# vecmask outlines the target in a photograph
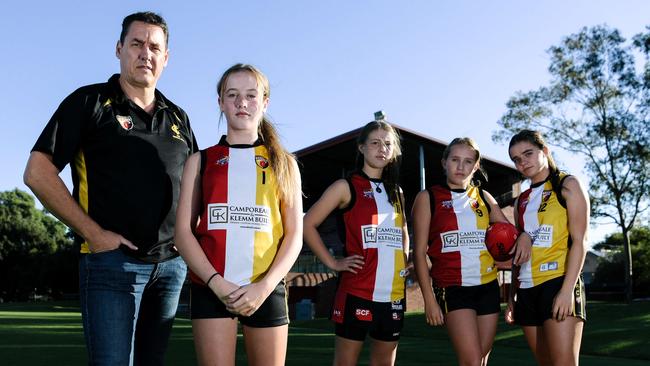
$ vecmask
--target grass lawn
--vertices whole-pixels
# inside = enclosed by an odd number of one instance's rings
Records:
[[[13,303],[0,304],[0,365],[84,365],[86,361],[83,334],[78,306],[75,302]],[[638,302],[630,305],[614,303],[588,303],[588,320],[584,333],[581,354],[581,365],[650,365],[650,302]],[[398,350],[397,365],[455,365],[455,357],[444,329],[427,327],[421,313],[409,313]],[[331,365],[333,350],[333,334],[330,322],[322,319],[311,321],[295,321],[291,323],[287,365]],[[501,319],[490,362],[493,365],[515,364],[519,366],[535,364],[519,328],[505,325]],[[167,365],[192,365],[196,363],[194,352],[190,320],[178,317],[175,324],[167,357]],[[246,364],[240,336],[238,347],[238,364]],[[360,365],[367,365],[367,349],[362,356]]]

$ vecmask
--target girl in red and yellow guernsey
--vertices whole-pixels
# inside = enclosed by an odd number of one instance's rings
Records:
[[[522,130],[510,139],[509,154],[517,169],[524,177],[530,180],[531,187],[522,193],[515,202],[515,216],[519,229],[533,238],[532,257],[513,273],[513,279],[517,279],[516,299],[510,299],[506,320],[521,325],[528,343],[539,365],[577,365],[584,323],[586,319],[584,285],[581,275],[586,253],[587,230],[589,223],[589,199],[578,178],[559,171],[541,134],[536,131]]]
[[[329,187],[304,216],[304,238],[312,250],[325,265],[339,273],[339,284],[334,301],[331,319],[335,324],[335,346],[334,365],[356,365],[367,334],[371,339],[370,365],[393,365],[402,326],[405,307],[405,282],[408,247],[408,235],[403,208],[403,196],[398,183],[398,171],[401,152],[399,137],[391,125],[383,121],[373,121],[364,126],[357,141],[357,171],[348,178],[338,180]],[[345,258],[336,259],[330,254],[316,228],[335,210],[340,210],[345,228]]]
[[[493,196],[480,188],[480,182],[475,175],[483,174],[480,170],[480,152],[475,142],[469,138],[455,138],[443,152],[442,164],[446,179],[444,184],[433,186],[417,194],[412,211],[414,232],[414,264],[425,304],[425,314],[427,323],[434,326],[445,325],[456,353],[459,365],[486,365],[496,332],[498,317],[500,310],[500,299],[496,263],[485,247],[485,232],[491,222],[508,222]],[[522,236],[515,245],[515,263],[525,262],[530,254],[530,240]],[[431,262],[430,270],[427,261],[427,255]]]
[[[268,105],[270,92],[268,80],[259,70],[250,65],[236,64],[224,73],[217,85],[219,106],[227,122],[227,133],[216,145],[189,157],[184,169],[176,225],[176,246],[191,270],[191,314],[197,357],[200,365],[234,365],[237,334],[237,317],[242,326],[249,365],[284,365],[288,338],[288,319],[284,278],[300,252],[302,235],[302,205],[299,172],[294,157],[282,147],[274,128],[264,115]]]

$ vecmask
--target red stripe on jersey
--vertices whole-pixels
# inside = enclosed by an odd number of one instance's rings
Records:
[[[352,294],[363,299],[372,300],[373,296],[377,266],[378,253],[376,248],[363,249],[363,240],[360,228],[364,225],[377,224],[377,206],[374,199],[373,190],[370,181],[363,177],[356,174],[351,177],[352,185],[354,189],[355,201],[354,206],[349,210],[344,213],[343,217],[345,225],[345,246],[346,256],[357,255],[363,256],[364,262],[362,269],[358,270],[356,274],[346,271],[342,273],[339,289],[344,292]]]
[[[432,197],[435,203],[433,216],[431,217],[429,235],[430,244],[427,253],[431,259],[432,265],[430,273],[433,280],[434,285],[438,287],[445,287],[453,285],[461,285],[461,274],[459,270],[461,266],[461,256],[460,252],[456,252],[442,253],[442,242],[440,234],[444,232],[458,230],[458,222],[454,211],[452,198],[450,190],[442,186],[432,187],[434,197]]]
[[[527,189],[525,192],[521,193],[517,200],[517,221],[519,230],[523,230],[524,228],[524,216],[528,202],[529,196],[532,191],[531,189]]]
[[[211,230],[209,236],[207,226],[209,218],[209,213],[207,209],[207,203],[212,202],[227,202],[228,194],[228,170],[229,150],[228,146],[216,145],[206,150],[206,155],[205,170],[202,177],[202,196],[201,205],[202,211],[196,233],[199,238],[199,242],[208,259],[213,266],[220,274],[224,275],[226,243],[226,230]],[[192,281],[196,283],[204,283],[196,275],[190,273]]]

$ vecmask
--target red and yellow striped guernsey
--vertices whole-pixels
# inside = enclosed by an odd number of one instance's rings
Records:
[[[254,282],[266,273],[276,256],[283,234],[283,229],[275,177],[269,162],[268,153],[265,147],[258,142],[254,145],[229,145],[223,138],[220,143],[206,150],[205,168],[202,177],[202,211],[196,233],[201,246],[212,265],[227,280],[241,286]],[[193,276],[195,282],[202,283],[199,279]]]
[[[519,196],[517,203],[518,223],[533,239],[531,258],[521,266],[519,273],[520,288],[529,288],[565,274],[565,264],[569,246],[568,218],[566,209],[560,203],[549,179],[533,185]],[[559,178],[560,182],[568,175],[561,173]]]
[[[462,286],[474,286],[488,283],[496,279],[497,271],[494,260],[487,250],[484,242],[485,232],[489,224],[489,212],[479,188],[471,186],[466,190],[451,190],[445,186],[437,185],[429,189],[433,213],[430,222],[428,254],[432,263],[430,273],[435,287]]]
[[[348,208],[343,214],[343,219],[345,226],[345,248],[347,256],[358,254],[364,257],[364,264],[362,269],[355,274],[346,271],[341,273],[341,279],[339,285],[339,290],[367,300],[379,302],[387,302],[399,300],[404,298],[405,284],[405,256],[403,248],[403,226],[404,218],[399,201],[393,205],[388,200],[386,189],[380,181],[370,181],[366,178],[358,174],[353,174],[349,181],[353,199]]]

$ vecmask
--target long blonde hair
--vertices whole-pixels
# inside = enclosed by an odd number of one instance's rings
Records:
[[[266,115],[263,116],[258,126],[258,134],[269,153],[270,166],[271,166],[278,183],[278,196],[281,201],[291,206],[295,198],[301,190],[301,187],[295,184],[298,172],[295,168],[296,166],[294,155],[285,149],[282,145],[278,134],[275,128]],[[262,87],[264,98],[270,98],[270,88],[268,78],[258,69],[252,65],[239,63],[228,68],[221,77],[217,85],[217,92],[220,98],[225,91],[227,81],[230,75],[239,72],[249,72],[255,77],[258,85]]]
[[[452,140],[446,147],[443,152],[442,159],[447,160],[453,146],[460,145],[466,146],[475,152],[475,159],[478,164],[478,169],[474,173],[471,179],[470,184],[477,187],[481,186],[482,182],[488,183],[488,179],[487,174],[483,168],[481,162],[481,156],[479,148],[477,143],[472,138],[468,137],[457,137]]]

